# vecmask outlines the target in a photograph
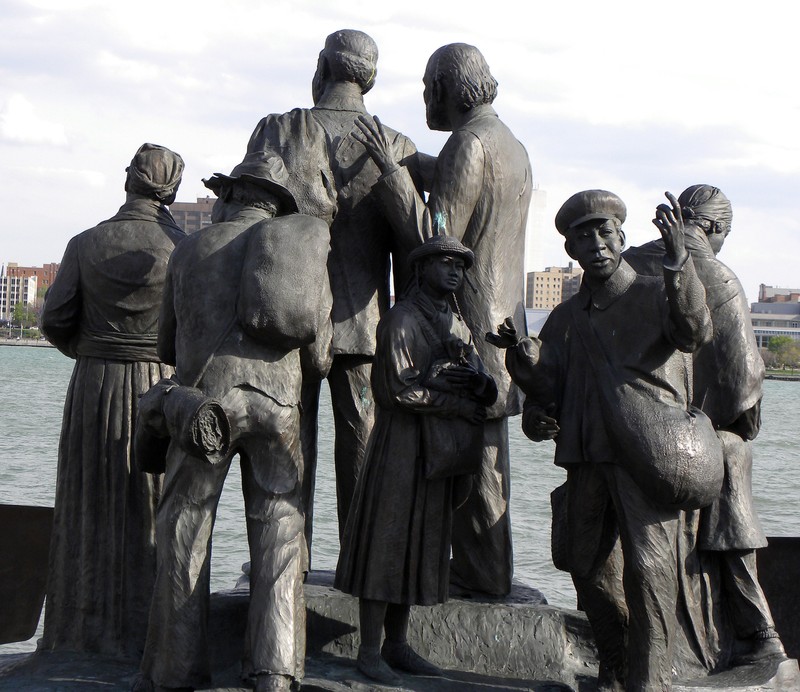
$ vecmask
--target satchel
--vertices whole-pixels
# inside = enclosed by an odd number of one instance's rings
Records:
[[[328,284],[327,263],[330,236],[328,226],[319,219],[302,215],[291,215],[270,219],[255,225],[248,231],[247,250],[243,266],[237,305],[237,314],[242,329],[254,339],[273,348],[288,351],[313,343],[319,331]]]
[[[578,304],[572,303],[572,318],[583,347],[592,365],[602,404],[601,411],[608,435],[621,465],[654,504],[684,510],[699,509],[712,503],[720,494],[724,476],[724,464],[721,444],[709,417],[695,406],[680,407],[663,400],[648,389],[626,381],[616,372],[590,324],[580,318]]]
[[[421,423],[421,451],[426,479],[435,480],[460,475],[477,473],[480,469],[484,442],[483,437],[484,429],[483,425],[473,424],[462,418],[447,419],[428,414],[419,416]]]

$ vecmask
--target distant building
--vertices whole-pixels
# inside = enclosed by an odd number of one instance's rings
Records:
[[[783,288],[768,286],[764,284],[760,284],[759,291],[759,303],[782,303],[791,302],[796,303],[800,302],[800,289],[796,288]]]
[[[27,276],[10,274],[9,269],[19,269],[16,264],[9,263],[9,268],[4,267],[0,268],[0,320],[12,320],[15,306],[19,303],[27,304],[32,307],[36,306],[37,298],[38,279],[36,275]]]
[[[769,339],[774,336],[788,336],[800,342],[800,289],[789,289],[777,288],[760,284],[759,301],[751,304],[750,315],[758,346],[766,348],[769,343]]]
[[[47,263],[40,267],[25,267],[13,262],[8,262],[5,269],[5,273],[10,277],[25,278],[36,276],[38,288],[48,288],[54,280],[60,266],[60,263]]]
[[[559,304],[578,292],[583,272],[579,267],[575,267],[570,261],[567,267],[548,267],[543,271],[536,271],[527,273],[526,290],[526,308],[542,310],[551,310]]]
[[[211,218],[211,211],[217,199],[207,196],[204,198],[197,198],[197,202],[174,202],[169,208],[178,225],[188,234],[193,233],[212,223]]]

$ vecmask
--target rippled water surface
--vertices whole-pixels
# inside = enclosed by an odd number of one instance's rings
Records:
[[[51,348],[0,346],[0,503],[52,506],[54,500],[58,442],[64,399],[74,362]],[[512,520],[515,550],[515,577],[541,590],[552,605],[574,608],[575,594],[567,574],[555,570],[550,563],[550,521],[549,492],[564,480],[565,472],[552,464],[553,443],[531,443],[520,431],[518,417],[510,420],[512,467]],[[754,444],[754,496],[767,536],[800,536],[800,457],[797,446],[797,422],[800,417],[800,382],[766,381],[765,388],[762,431]],[[220,504],[214,535],[212,565],[212,590],[231,588],[241,573],[241,564],[248,560],[239,468],[233,464]],[[320,418],[320,456],[316,490],[313,567],[317,569],[334,569],[338,550],[332,458],[333,439],[329,397],[324,389]],[[0,646],[0,653],[34,649],[35,639],[23,644]]]

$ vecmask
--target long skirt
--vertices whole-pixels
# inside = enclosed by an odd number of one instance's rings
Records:
[[[411,605],[430,605],[447,601],[453,505],[453,479],[429,480],[425,477],[423,460],[419,456],[419,426],[417,415],[394,411],[389,412],[379,408],[346,526],[335,581],[336,588],[361,598]]]
[[[159,363],[113,361],[87,357],[78,357],[66,397],[59,448],[54,523],[51,541],[43,648],[139,657],[143,650],[156,566],[155,539],[155,513],[161,489],[161,477],[143,473],[131,468],[133,436],[139,397],[161,378],[170,376],[173,368]]]

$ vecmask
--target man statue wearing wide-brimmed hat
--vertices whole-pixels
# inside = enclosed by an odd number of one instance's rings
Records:
[[[175,367],[178,386],[195,388],[222,405],[230,424],[230,442],[225,455],[208,458],[174,437],[167,456],[163,498],[157,514],[158,570],[142,670],[145,681],[161,687],[199,687],[210,680],[207,634],[211,545],[211,529],[227,472],[234,455],[240,455],[251,562],[246,667],[258,690],[287,689],[303,676],[305,617],[302,582],[306,562],[301,495],[302,466],[299,442],[299,409],[301,378],[301,349],[330,347],[324,337],[329,300],[326,296],[328,225],[316,218],[296,213],[297,204],[286,186],[287,172],[279,155],[264,151],[250,154],[228,175],[216,174],[205,183],[220,196],[214,208],[214,223],[187,238],[184,250],[172,257],[160,319],[159,354]]]
[[[472,335],[457,310],[454,297],[475,259],[474,253],[453,237],[437,234],[409,254],[416,281],[408,294],[381,319],[377,331],[377,350],[371,378],[377,406],[376,419],[345,531],[334,586],[359,598],[361,635],[357,666],[364,675],[388,685],[399,682],[395,671],[432,676],[441,672],[411,649],[406,639],[410,606],[440,604],[448,599],[453,507],[463,502],[466,496],[455,497],[464,484],[455,484],[456,477],[473,477],[480,467],[487,407],[496,401],[497,387],[475,351]]]
[[[671,688],[678,585],[677,542],[681,508],[698,508],[713,501],[722,483],[722,454],[712,423],[701,413],[690,409],[691,364],[684,354],[694,351],[711,338],[711,323],[703,289],[686,246],[676,199],[658,210],[656,221],[664,241],[660,277],[641,277],[623,260],[625,205],[617,195],[604,190],[587,190],[571,196],[556,214],[555,225],[565,239],[565,250],[585,270],[579,293],[554,309],[536,340],[518,338],[508,320],[490,340],[508,348],[506,362],[513,377],[527,395],[522,428],[531,440],[556,440],[555,463],[567,469],[567,482],[554,495],[554,556],[560,569],[570,571],[579,601],[592,626],[598,648],[601,689],[666,690]]]
[[[132,471],[131,454],[139,397],[161,378],[171,375],[172,368],[162,363],[155,348],[159,312],[169,256],[185,235],[166,208],[175,198],[184,168],[182,157],[163,146],[147,143],[139,148],[126,170],[126,201],[113,217],[69,240],[57,276],[47,292],[41,316],[41,329],[48,340],[76,363],[66,399],[58,457],[58,471],[43,640],[43,649],[140,656],[147,625],[147,607],[155,579],[154,514],[160,493],[161,477]]]

